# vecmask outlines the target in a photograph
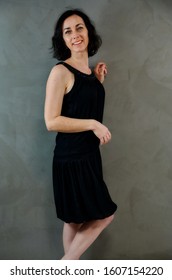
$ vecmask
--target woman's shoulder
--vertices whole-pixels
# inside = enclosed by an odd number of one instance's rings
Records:
[[[67,73],[66,69],[67,70],[62,63],[58,63],[54,66],[53,66],[50,73],[53,75],[59,74],[57,75],[62,75],[62,76],[66,74]]]
[[[56,64],[55,67],[54,65],[50,71],[49,78],[59,80],[59,81],[62,80],[68,80],[69,77],[70,79],[71,74],[67,68],[61,63]]]

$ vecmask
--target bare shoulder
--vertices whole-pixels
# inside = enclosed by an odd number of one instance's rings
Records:
[[[58,79],[64,78],[68,73],[67,69],[61,64],[57,64],[59,65],[55,65],[51,70],[49,76],[49,78]]]
[[[52,83],[57,83],[62,85],[62,84],[66,86],[67,88],[72,78],[71,72],[62,64],[57,64],[59,65],[55,65],[51,70],[49,75],[48,80],[47,82],[49,83],[54,82]]]

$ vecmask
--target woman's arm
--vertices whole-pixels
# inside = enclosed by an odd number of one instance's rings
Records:
[[[83,120],[70,118],[62,116],[61,117],[61,112],[62,104],[64,96],[68,89],[70,83],[71,85],[72,83],[73,75],[68,71],[61,65],[58,65],[53,68],[50,74],[47,82],[45,104],[44,115],[46,126],[49,131],[68,132],[79,132],[93,129],[93,120]]]
[[[46,92],[45,104],[44,115],[46,126],[49,131],[63,132],[70,133],[92,130],[96,136],[100,139],[101,145],[106,143],[111,139],[111,135],[107,127],[95,120],[91,119],[78,119],[65,117],[61,115],[62,104],[64,96],[73,82],[73,75],[62,65],[56,65],[52,70],[47,81]]]

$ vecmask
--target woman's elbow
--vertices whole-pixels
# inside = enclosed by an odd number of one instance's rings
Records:
[[[60,123],[59,117],[51,118],[44,117],[45,121],[45,123],[47,130],[51,132],[51,131],[54,132],[58,132],[58,130],[59,130],[61,126],[61,121]]]
[[[52,130],[53,132],[53,127],[51,122],[46,120],[45,118],[45,123],[47,130],[51,132]]]

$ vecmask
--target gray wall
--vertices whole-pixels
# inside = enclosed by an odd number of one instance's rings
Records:
[[[100,60],[106,61],[109,69],[109,74],[105,82],[105,86],[107,94],[104,121],[109,127],[113,135],[113,139],[109,145],[102,147],[104,174],[110,192],[114,200],[119,206],[115,221],[103,233],[83,257],[83,259],[172,259],[172,222],[171,218],[172,202],[172,67],[172,0],[117,0],[109,1],[97,0],[93,1],[17,0],[0,0],[0,159],[0,259],[59,259],[62,255],[62,222],[56,219],[52,188],[51,166],[55,134],[47,132],[44,124],[43,111],[46,81],[51,68],[56,62],[51,56],[49,50],[54,24],[58,15],[67,7],[76,7],[83,8],[95,22],[98,29],[103,38],[103,46],[91,62],[93,64]]]

